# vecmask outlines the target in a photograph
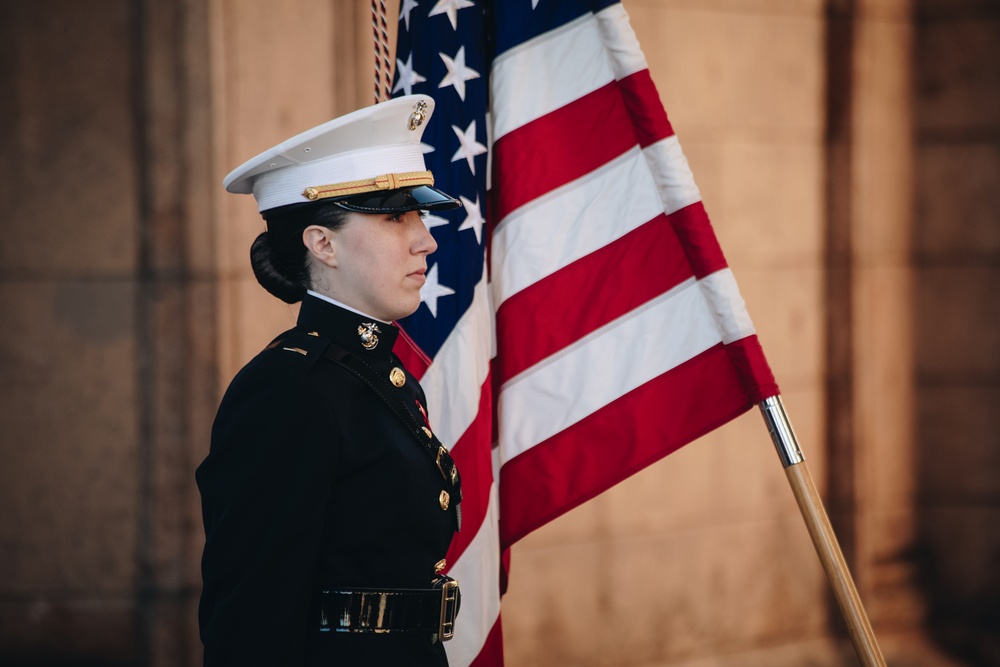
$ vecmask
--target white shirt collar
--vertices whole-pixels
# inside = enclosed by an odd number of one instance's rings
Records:
[[[323,294],[317,292],[307,288],[307,293],[318,298],[337,306],[360,315],[366,318],[371,319],[384,324],[390,324],[392,323],[381,320],[332,298]]]

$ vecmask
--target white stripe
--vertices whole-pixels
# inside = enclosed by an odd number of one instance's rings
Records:
[[[568,104],[616,79],[622,79],[648,67],[624,9],[619,3],[594,15],[588,14],[508,50],[495,60],[491,75],[491,100],[503,100],[504,104],[491,110],[495,118],[493,138],[497,139],[505,134]]]
[[[498,577],[500,565],[500,550],[498,532],[498,499],[495,486],[491,485],[488,510],[483,522],[472,541],[448,573],[459,582],[462,598],[461,611],[456,621],[456,635],[445,646],[451,667],[463,667],[471,664],[482,648],[500,613],[500,606]]]
[[[491,98],[494,102],[491,111],[494,121],[493,140],[497,141],[509,132],[549,113],[607,84],[615,79],[608,52],[604,47],[598,23],[593,15],[587,14],[582,17],[524,43],[500,55],[494,62],[491,77]]]
[[[548,193],[514,211],[504,219],[494,232],[492,244],[492,288],[495,308],[512,295],[577,260],[605,246],[661,214],[663,209],[647,165],[637,146],[587,175]]]
[[[674,135],[653,143],[642,150],[659,192],[665,212],[669,214],[701,200],[701,196],[677,137]]]
[[[439,439],[449,447],[453,446],[473,422],[478,412],[481,388],[488,374],[494,346],[494,320],[484,269],[483,276],[476,285],[473,300],[450,334],[420,381],[426,395],[434,429]]]
[[[623,6],[619,3],[606,8],[595,15],[598,23],[598,29],[603,39],[604,44],[610,56],[612,68],[616,79],[620,80],[636,72],[647,69],[647,63],[644,57],[639,43],[630,25],[628,16]]]
[[[701,279],[699,283],[708,304],[713,314],[718,328],[722,333],[722,339],[724,343],[728,344],[755,333],[754,327],[745,305],[734,276],[729,268],[725,268]]]
[[[628,314],[612,322],[508,381],[500,390],[498,406],[500,453],[502,464],[558,433],[625,394],[719,343],[721,337],[697,281],[692,278]]]

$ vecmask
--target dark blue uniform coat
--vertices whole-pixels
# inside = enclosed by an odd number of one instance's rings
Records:
[[[354,373],[334,361],[338,354],[354,355],[384,377],[401,364],[390,352],[399,330],[379,323],[378,345],[365,350],[357,328],[368,319],[308,295],[301,308],[297,326],[277,339],[239,372],[224,395],[213,427],[211,451],[195,474],[201,494],[206,537],[202,568],[204,585],[199,615],[206,667],[304,665],[447,665],[443,647],[424,635],[371,635],[320,633],[315,609],[310,609],[316,590],[324,586],[376,588],[430,588],[436,562],[444,558],[456,526],[455,503],[442,510],[441,493],[448,484],[409,426]],[[418,410],[426,407],[424,393],[408,371],[403,388],[387,387]]]

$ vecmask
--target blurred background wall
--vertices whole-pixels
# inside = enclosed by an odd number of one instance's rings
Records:
[[[370,102],[370,29],[367,3],[323,0],[0,0],[0,200],[7,204],[0,249],[0,665],[199,665],[196,613],[202,533],[193,469],[204,456],[216,403],[235,370],[295,318],[295,310],[264,294],[249,273],[247,248],[262,226],[251,198],[224,196],[220,180],[233,166],[292,134]],[[625,0],[625,5],[744,295],[890,665],[1000,665],[1000,4],[986,0]],[[511,588],[504,602],[505,646],[509,665],[842,665],[854,659],[815,555],[760,418],[752,412],[524,539],[513,551]]]

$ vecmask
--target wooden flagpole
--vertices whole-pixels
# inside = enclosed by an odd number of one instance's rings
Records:
[[[861,662],[866,667],[885,667],[886,663],[879,648],[870,623],[840,548],[821,499],[814,484],[779,395],[767,399],[759,404],[760,409],[785,470],[788,480],[844,619],[848,627],[854,647]]]

